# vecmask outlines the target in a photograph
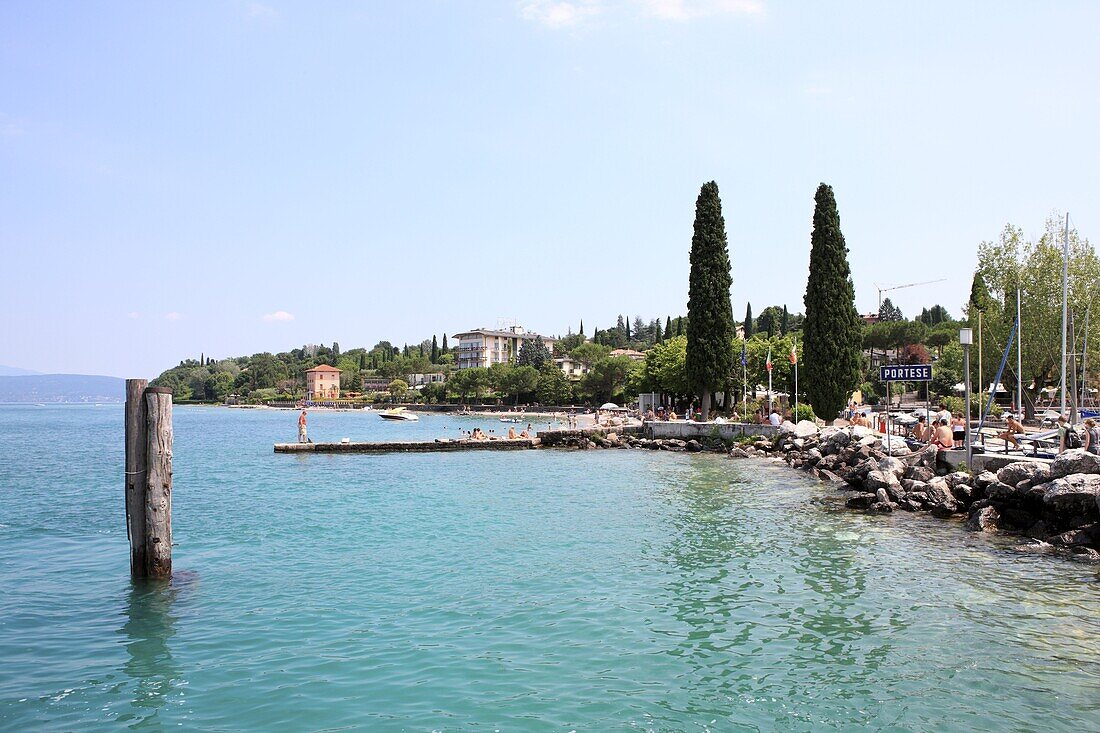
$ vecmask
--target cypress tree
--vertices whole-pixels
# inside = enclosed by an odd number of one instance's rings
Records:
[[[732,283],[725,227],[717,184],[712,181],[703,185],[697,200],[690,259],[687,340],[685,370],[689,386],[699,394],[703,420],[709,419],[711,393],[723,387],[733,370],[734,358],[732,346],[735,334],[730,293]]]
[[[683,328],[682,317],[678,316],[676,330],[676,337],[683,335]]]
[[[431,349],[430,362],[434,364],[438,363],[439,357],[439,350],[436,335],[433,334]]]
[[[584,328],[583,319],[581,319],[580,322],[580,326],[579,335],[584,336]]]
[[[754,330],[754,321],[751,307],[751,303],[747,303],[746,313],[744,323],[744,332],[746,340],[752,337]]]
[[[670,315],[669,317],[666,317],[666,322],[663,336],[664,340],[672,339],[673,335]]]
[[[786,336],[789,329],[789,315],[788,310],[786,305],[784,303],[782,314],[780,326],[780,332],[781,336]]]
[[[449,353],[448,342],[448,338],[446,333],[444,333],[442,343],[442,348],[441,350],[443,354]]]
[[[854,290],[847,256],[848,252],[840,226],[840,221],[832,188],[822,182],[816,192],[808,280],[804,301],[806,313],[803,329],[804,375],[804,390],[816,413],[828,419],[834,418],[845,405],[848,397],[860,382],[862,355],[862,325],[854,303]]]

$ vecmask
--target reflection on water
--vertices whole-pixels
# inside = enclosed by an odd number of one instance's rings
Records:
[[[161,709],[181,685],[180,669],[173,657],[170,641],[176,634],[176,616],[172,609],[179,595],[197,580],[195,576],[179,572],[171,581],[155,580],[134,582],[128,596],[124,622],[118,633],[124,637],[127,656],[121,670],[134,681],[130,710],[119,715],[118,720],[134,730],[162,730],[165,724],[159,717]]]

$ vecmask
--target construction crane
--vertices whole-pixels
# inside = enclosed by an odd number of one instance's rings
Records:
[[[947,278],[939,278],[941,279],[888,287],[884,287],[874,284],[878,292],[878,302],[879,310],[881,313],[882,299],[882,293],[900,289],[902,289],[947,281]]]

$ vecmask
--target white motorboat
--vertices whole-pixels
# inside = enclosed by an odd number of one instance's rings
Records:
[[[417,421],[419,418],[416,414],[408,412],[405,408],[395,408],[378,413],[380,418],[390,420]]]

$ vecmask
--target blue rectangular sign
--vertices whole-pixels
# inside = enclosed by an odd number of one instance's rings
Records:
[[[913,365],[894,365],[880,366],[880,381],[932,381],[932,364],[915,364]]]

